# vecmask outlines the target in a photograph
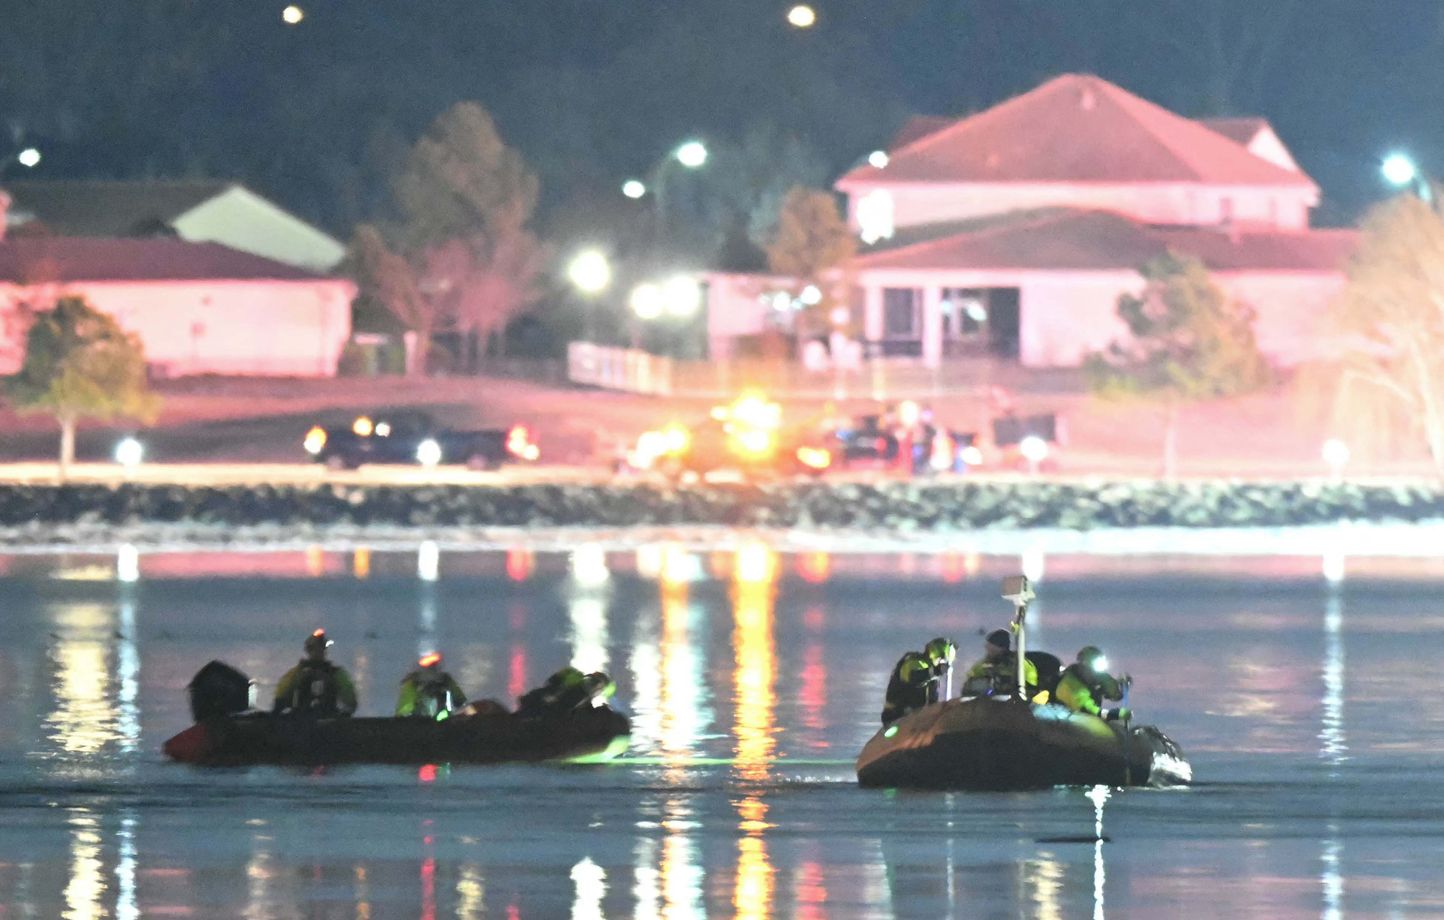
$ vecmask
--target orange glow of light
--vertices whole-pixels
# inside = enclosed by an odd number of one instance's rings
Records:
[[[811,584],[822,584],[828,579],[830,572],[830,557],[828,553],[820,551],[799,555],[796,564],[798,575],[805,581]]]
[[[313,545],[306,548],[305,555],[305,564],[306,574],[311,577],[319,577],[325,574],[325,554],[321,547]]]
[[[702,726],[701,697],[704,687],[698,656],[691,643],[689,634],[690,606],[687,583],[662,584],[660,592],[662,624],[660,673],[661,683],[659,704],[660,714],[660,744],[664,761],[669,768],[681,768],[693,757]]]
[[[355,550],[352,557],[352,571],[355,578],[359,580],[364,580],[368,578],[371,570],[371,554],[369,548],[362,547]]]
[[[736,917],[759,920],[773,916],[773,894],[775,870],[771,865],[764,840],[756,836],[745,836],[738,841],[738,860],[733,902]]]
[[[954,584],[966,580],[968,574],[962,557],[955,553],[945,553],[940,557],[941,577],[945,583]]]
[[[806,728],[819,732],[826,727],[824,708],[826,701],[826,687],[827,671],[824,663],[821,644],[814,638],[804,649],[803,664],[798,698],[803,710],[803,723]],[[828,743],[819,736],[809,746],[816,748],[828,748]]]
[[[442,660],[442,655],[438,652],[431,652],[421,657],[418,661],[419,666],[424,668],[439,664]]]
[[[366,416],[360,416],[353,422],[352,429],[353,433],[360,437],[370,437],[374,430],[374,426],[372,420]]]
[[[534,554],[531,550],[523,548],[510,548],[506,552],[505,570],[508,578],[514,582],[522,582],[527,580],[533,573],[535,566]]]
[[[768,778],[776,741],[775,711],[776,703],[775,685],[777,669],[773,626],[775,593],[772,578],[776,573],[776,554],[758,543],[739,551],[733,595],[734,621],[736,737],[735,764],[742,778],[760,783]]]
[[[508,663],[508,694],[516,699],[527,691],[527,658],[525,648],[520,645],[514,645],[511,650]]]
[[[807,861],[800,865],[795,884],[795,898],[800,908],[798,916],[805,918],[822,918],[828,916],[824,906],[828,897],[822,867],[815,862]]]

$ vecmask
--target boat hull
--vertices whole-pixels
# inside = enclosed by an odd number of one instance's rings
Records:
[[[166,741],[163,750],[173,760],[207,766],[267,764],[290,765],[375,764],[484,763],[603,760],[624,750],[630,726],[627,718],[606,706],[569,713],[526,719],[507,713],[460,716],[440,722],[406,718],[291,718],[259,713],[204,720]]]
[[[859,784],[874,787],[998,790],[1035,789],[1063,785],[1176,785],[1186,783],[1192,774],[1181,751],[1164,733],[1150,726],[1132,728],[1125,736],[1122,726],[1052,704],[1034,705],[1015,700],[980,698],[949,701],[914,711],[876,734],[863,749],[856,763]]]

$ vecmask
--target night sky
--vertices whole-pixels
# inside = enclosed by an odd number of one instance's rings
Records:
[[[303,0],[305,20],[291,27],[274,0],[0,1],[7,8],[0,34],[0,118],[20,142],[41,145],[47,154],[36,177],[234,176],[343,235],[382,206],[389,177],[409,144],[448,104],[467,98],[484,104],[542,177],[542,229],[560,237],[605,218],[623,178],[644,174],[675,144],[693,135],[735,155],[707,181],[726,186],[770,170],[791,180],[822,185],[888,138],[909,113],[966,114],[1020,92],[1061,71],[1090,71],[1184,114],[1260,114],[1269,118],[1325,192],[1321,222],[1346,222],[1383,193],[1376,167],[1385,150],[1404,146],[1435,172],[1444,172],[1444,2],[1419,0],[817,0],[818,25],[805,32],[787,26],[787,2],[746,0]]]

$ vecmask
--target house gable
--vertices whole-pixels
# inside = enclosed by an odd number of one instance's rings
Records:
[[[182,238],[194,241],[214,241],[245,252],[320,272],[330,271],[345,257],[345,247],[334,238],[242,186],[232,185],[222,193],[195,206],[176,217],[173,224]]]

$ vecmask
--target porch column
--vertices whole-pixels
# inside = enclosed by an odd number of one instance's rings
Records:
[[[883,314],[883,291],[882,287],[874,285],[864,287],[863,312],[863,337],[868,342],[877,342],[882,340],[884,331]]]
[[[942,349],[942,336],[941,309],[942,289],[937,286],[927,286],[922,290],[922,331],[921,349],[923,365],[934,369],[940,366]]]

